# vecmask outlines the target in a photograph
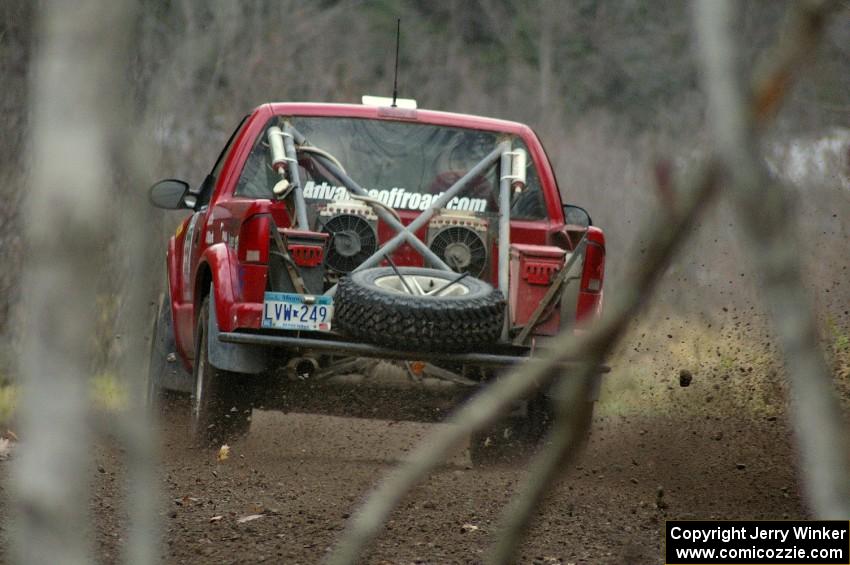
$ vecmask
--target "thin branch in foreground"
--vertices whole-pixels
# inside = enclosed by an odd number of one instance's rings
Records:
[[[799,259],[800,253],[790,202],[786,191],[771,178],[758,151],[755,120],[761,113],[747,113],[742,87],[732,54],[737,39],[731,29],[735,13],[727,1],[698,4],[695,17],[699,33],[700,52],[706,71],[705,82],[709,100],[709,116],[713,124],[716,148],[731,179],[731,188],[755,265],[762,278],[762,291],[776,324],[778,337],[784,353],[792,398],[792,418],[800,453],[804,492],[814,514],[819,518],[846,519],[850,514],[850,489],[844,426],[827,367],[819,348],[815,316],[803,284]],[[812,51],[824,26],[824,15],[811,7],[829,8],[829,4],[795,4],[798,14],[797,23],[789,35]],[[772,97],[778,83],[787,92],[787,72],[781,81],[763,81]],[[806,59],[802,54],[793,59],[798,68]],[[766,97],[756,97],[758,104]]]
[[[608,320],[610,329],[584,351],[584,362],[576,378],[578,385],[558,387],[556,398],[556,420],[546,445],[531,464],[529,475],[503,514],[502,521],[504,525],[491,557],[491,562],[499,564],[512,563],[516,551],[529,524],[531,514],[551,485],[569,464],[582,435],[580,414],[576,414],[576,399],[588,398],[595,368],[603,362],[625,331],[628,323],[652,292],[655,284],[677,249],[685,243],[698,216],[706,211],[719,181],[715,165],[710,163],[699,170],[692,180],[679,190],[680,212],[665,222],[653,222],[647,226],[647,252],[634,267],[634,273],[625,279],[633,282],[633,287],[624,292]],[[604,319],[599,330],[604,330],[606,326]]]
[[[550,442],[531,466],[529,475],[519,492],[508,506],[503,516],[504,528],[494,549],[491,562],[501,565],[511,563],[525,531],[528,527],[532,513],[552,484],[568,464],[575,451],[573,442],[580,440],[579,420],[573,417],[560,416],[552,432]],[[741,88],[737,110],[722,112],[721,116],[714,116],[715,123],[745,123],[748,116],[752,116],[754,122],[764,126],[767,120],[775,115],[775,109],[790,87],[795,71],[817,45],[817,39],[792,33],[784,36],[793,38],[782,42],[772,51],[773,57],[763,64],[768,71],[756,72],[756,77],[762,77],[749,105]],[[791,19],[794,29],[807,29],[814,33],[821,33],[825,17],[821,12],[802,10],[797,7]],[[721,51],[721,59],[732,60],[734,56],[733,41],[717,41],[713,44]],[[767,89],[774,94],[772,112],[762,111]],[[567,389],[558,399],[562,410],[569,409],[571,394]],[[730,148],[735,147],[734,140],[726,138],[719,145]],[[704,66],[714,68],[716,61],[712,60]],[[716,75],[711,82],[712,86],[721,81]],[[827,4],[818,4],[821,10],[830,9]],[[819,25],[806,24],[809,19],[817,21]],[[719,3],[707,9],[713,10],[723,6]],[[703,21],[697,17],[697,25],[704,25]],[[739,154],[738,149],[731,149],[732,154]],[[589,379],[589,374],[582,374],[583,379]],[[715,74],[707,68],[707,74]],[[729,74],[721,70],[720,75]]]
[[[408,491],[444,459],[471,432],[483,429],[513,404],[548,384],[559,374],[560,364],[566,360],[601,360],[611,345],[625,329],[658,278],[675,250],[682,242],[695,217],[703,210],[717,183],[718,178],[714,167],[710,164],[700,169],[682,192],[679,214],[666,222],[653,222],[648,229],[648,251],[635,266],[631,288],[624,289],[619,299],[592,331],[577,335],[567,332],[558,335],[549,342],[547,349],[488,386],[462,406],[445,422],[453,425],[442,427],[422,441],[408,460],[379,484],[352,518],[339,544],[326,562],[335,565],[355,563],[363,550],[374,538],[389,515]]]
[[[633,287],[622,294],[619,302],[591,333],[583,336],[560,335],[550,342],[551,349],[489,386],[455,413],[448,421],[456,425],[434,432],[420,444],[409,460],[380,484],[352,519],[339,544],[327,561],[334,565],[354,563],[362,551],[374,538],[382,525],[407,491],[424,477],[471,431],[480,430],[493,421],[499,413],[537,388],[546,385],[555,375],[554,367],[564,359],[579,358],[591,351],[605,347],[622,331],[626,322],[640,305],[645,295],[690,225],[692,218],[705,203],[715,187],[718,175],[716,166],[711,162],[682,191],[680,215],[667,224],[657,226],[648,240],[650,252],[637,267]],[[793,35],[790,40],[781,43],[769,69],[766,85],[773,84],[770,77],[792,72],[815,42],[795,41]],[[763,125],[771,113],[756,113],[757,124]],[[821,28],[812,27],[814,33]]]
[[[514,563],[518,547],[531,523],[531,516],[545,494],[563,473],[568,464],[577,454],[586,430],[587,411],[591,409],[585,400],[589,396],[598,365],[584,364],[576,378],[562,381],[556,389],[556,422],[546,441],[545,446],[534,460],[528,475],[518,492],[504,510],[502,518],[503,525],[488,561],[494,564],[507,565]]]
[[[780,40],[766,56],[763,64],[755,73],[751,82],[751,88],[755,94],[751,108],[752,118],[756,126],[766,123],[775,115],[792,84],[795,74],[810,58],[819,44],[831,13],[841,8],[840,3],[836,0],[798,0],[790,6],[791,15],[790,24],[784,29]]]

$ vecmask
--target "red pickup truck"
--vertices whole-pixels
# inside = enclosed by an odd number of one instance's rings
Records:
[[[379,101],[377,105],[278,103],[261,105],[240,121],[200,188],[169,178],[150,187],[150,202],[161,208],[190,210],[167,245],[167,285],[156,321],[151,360],[149,393],[152,400],[169,390],[191,394],[192,432],[200,443],[226,442],[249,431],[252,408],[296,410],[374,417],[437,420],[506,367],[522,361],[560,330],[577,328],[596,318],[602,308],[605,238],[582,208],[563,204],[551,165],[537,136],[526,125],[489,118],[417,109],[411,100],[395,105]],[[473,454],[517,441],[525,445],[540,440],[551,414],[544,390],[507,417],[501,428],[473,438]]]

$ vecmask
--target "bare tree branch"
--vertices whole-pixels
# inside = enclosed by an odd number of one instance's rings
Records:
[[[751,84],[752,90],[755,94],[751,109],[756,128],[766,123],[777,111],[792,84],[795,73],[812,55],[818,46],[831,13],[842,7],[837,0],[801,0],[791,4],[789,23],[783,31],[778,42],[764,58],[763,63],[755,72]]]
[[[42,40],[34,76],[32,169],[24,221],[28,246],[23,285],[26,313],[21,368],[25,388],[21,405],[21,452],[14,468],[16,534],[13,538],[12,560],[26,564],[88,563],[90,553],[84,528],[88,521],[88,468],[90,461],[90,431],[87,426],[89,406],[90,348],[95,326],[95,293],[109,217],[111,179],[108,155],[116,129],[115,110],[119,105],[113,86],[129,28],[125,3],[89,0],[76,3],[72,11],[56,0],[44,3],[40,28]]]
[[[591,409],[586,400],[591,390],[596,365],[585,364],[581,367],[577,378],[564,380],[560,383],[556,392],[556,423],[548,437],[545,447],[535,459],[521,488],[505,508],[502,518],[503,528],[494,546],[490,562],[502,565],[514,563],[517,549],[531,523],[531,516],[545,494],[577,453],[583,436],[586,432],[586,412]],[[612,341],[605,349],[610,349]]]
[[[556,367],[562,360],[582,358],[586,368],[598,365],[622,333],[627,322],[639,307],[697,215],[702,211],[718,180],[718,165],[712,161],[681,189],[674,215],[668,223],[656,223],[649,229],[647,254],[638,265],[632,277],[626,277],[635,285],[622,293],[619,301],[591,334],[581,336],[561,335],[552,340],[549,350],[538,358],[531,360],[484,390],[448,420],[455,425],[436,432],[420,444],[406,463],[378,486],[354,517],[328,562],[334,565],[354,563],[406,492],[432,469],[471,431],[482,429],[507,407],[546,384],[557,375]],[[553,436],[550,448],[542,454],[531,475],[534,481],[522,490],[531,500],[515,504],[512,531],[502,537],[503,541],[495,555],[496,562],[509,562],[517,544],[525,521],[520,512],[530,510],[551,480],[564,465],[565,457],[576,435],[575,430],[562,429]],[[757,122],[763,125],[773,112],[761,110],[766,106],[766,89],[773,88],[778,95],[776,102],[785,94],[794,70],[817,42],[804,35],[788,38],[778,46],[772,63],[763,74],[751,108]],[[822,3],[810,7],[809,17],[823,19],[828,6]],[[579,394],[588,387],[587,371],[575,390]],[[818,34],[823,26],[809,26],[811,33]]]
[[[788,194],[770,176],[759,153],[754,118],[775,110],[777,92],[787,92],[791,71],[762,81],[763,92],[757,93],[755,117],[744,103],[744,89],[736,64],[736,36],[731,28],[737,13],[729,0],[698,3],[695,16],[709,102],[709,120],[712,125],[717,151],[730,177],[732,191],[756,266],[762,277],[764,296],[775,320],[779,340],[784,350],[788,376],[793,397],[792,414],[800,452],[804,490],[812,511],[820,518],[845,519],[850,513],[850,489],[844,428],[828,370],[819,349],[815,316],[803,286],[799,260],[800,250]],[[804,55],[811,52],[824,25],[824,3],[794,3],[797,16],[788,36],[806,48],[788,59],[798,68],[806,59]]]
[[[775,114],[779,104],[790,86],[795,71],[817,45],[816,37],[791,33],[774,49],[761,70],[755,73],[755,90],[749,105],[742,88],[731,81],[738,76],[731,67],[738,52],[733,41],[729,40],[731,33],[712,28],[711,32],[720,35],[709,41],[711,56],[706,56],[704,64],[711,101],[716,104],[719,96],[726,96],[719,108],[713,108],[711,123],[723,132],[724,137],[718,137],[718,146],[728,151],[720,156],[741,154],[740,147],[744,140],[731,138],[741,134],[737,125],[749,122],[762,125]],[[492,562],[499,564],[512,563],[523,534],[530,521],[531,514],[551,485],[565,468],[574,452],[575,444],[581,437],[580,417],[569,413],[569,409],[580,405],[575,402],[575,394],[588,393],[583,387],[577,392],[566,387],[558,396],[559,414],[548,445],[532,465],[528,478],[503,515],[505,526],[494,549]],[[820,33],[828,6],[821,2],[812,12],[796,10],[791,19],[795,29],[805,29],[816,35]],[[716,26],[715,20],[701,16],[704,11],[721,12],[729,7],[725,2],[699,2],[695,18],[697,26]],[[584,372],[583,377],[589,382],[591,374]],[[812,25],[810,20],[816,20],[820,25]],[[734,101],[729,98],[733,94],[737,97]],[[744,225],[752,224],[748,218]]]
[[[381,483],[353,517],[338,546],[327,562],[334,565],[355,563],[359,554],[374,537],[391,512],[409,489],[424,477],[470,432],[483,429],[514,403],[526,397],[535,390],[546,385],[560,374],[560,364],[567,360],[579,359],[592,367],[594,371],[643,302],[675,249],[683,242],[685,233],[698,213],[704,208],[716,184],[717,178],[713,165],[709,165],[698,173],[683,192],[679,211],[666,223],[654,222],[649,234],[648,252],[635,267],[632,287],[624,289],[617,301],[591,333],[583,334],[564,333],[554,338],[540,356],[531,359],[484,389],[446,421],[451,424],[430,435],[412,453],[410,459]],[[589,386],[585,381],[580,387]]]

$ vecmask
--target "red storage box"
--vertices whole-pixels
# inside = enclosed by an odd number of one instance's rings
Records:
[[[521,244],[512,244],[510,248],[510,278],[509,301],[512,326],[525,326],[551,285],[555,276],[565,264],[567,252],[559,247]],[[550,308],[551,312],[545,312],[533,333],[539,335],[555,335],[560,330],[560,308]]]

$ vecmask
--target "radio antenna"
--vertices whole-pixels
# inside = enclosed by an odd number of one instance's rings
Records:
[[[398,85],[398,70],[399,56],[400,34],[400,17],[397,20],[397,30],[396,45],[395,62],[394,81],[392,107],[397,107]]]

